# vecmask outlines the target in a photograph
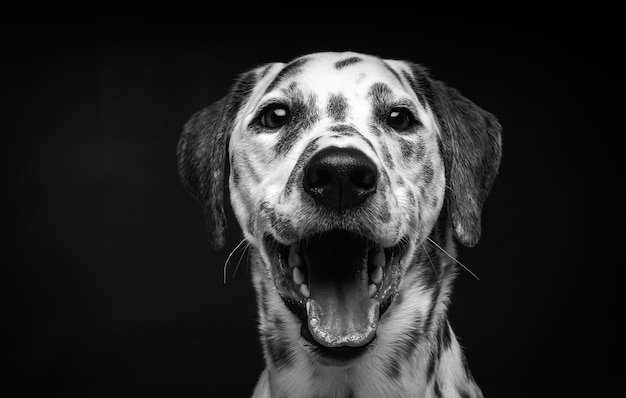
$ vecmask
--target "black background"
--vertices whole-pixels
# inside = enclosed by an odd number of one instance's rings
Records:
[[[609,256],[620,247],[608,242],[621,202],[610,198],[621,180],[609,176],[619,159],[609,155],[609,138],[619,135],[611,94],[618,90],[612,73],[615,55],[624,51],[611,30],[611,20],[593,15],[474,9],[439,12],[391,8],[366,17],[343,12],[233,15],[200,9],[166,15],[121,12],[104,14],[8,14],[4,25],[5,107],[9,127],[4,133],[6,256],[3,283],[5,311],[4,374],[24,392],[44,391],[53,396],[212,396],[220,388],[230,396],[249,396],[264,365],[256,330],[255,300],[245,259],[232,279],[241,251],[235,252],[229,266],[229,282],[224,286],[221,273],[228,254],[242,238],[231,216],[226,249],[212,253],[198,204],[184,191],[178,179],[175,152],[182,125],[193,112],[222,97],[237,74],[269,61],[286,61],[309,52],[351,50],[424,63],[437,76],[498,117],[504,128],[502,168],[483,213],[483,240],[473,249],[460,248],[460,260],[480,277],[479,282],[461,270],[450,309],[451,322],[467,354],[474,375],[487,397],[602,395],[617,375],[618,321],[616,283],[618,263]]]

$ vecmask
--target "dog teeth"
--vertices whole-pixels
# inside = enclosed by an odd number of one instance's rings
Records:
[[[294,244],[290,246],[288,261],[289,262],[289,266],[294,267],[300,267],[302,264],[302,258],[298,252],[297,251],[297,244]]]
[[[293,270],[292,277],[293,275],[293,280],[296,285],[299,285],[303,283],[305,278],[301,268],[297,267],[294,267]]]
[[[296,289],[299,287],[300,294],[306,298],[310,297],[310,292],[308,286],[305,282],[306,276],[301,266],[304,264],[303,259],[300,253],[298,253],[298,244],[292,244],[289,249],[288,261],[289,265],[292,269],[292,279]]]
[[[380,284],[382,282],[383,278],[383,269],[381,266],[377,266],[370,274],[370,280],[376,284]]]
[[[378,247],[374,255],[370,260],[370,264],[374,267],[384,267],[385,265],[385,255],[382,249],[383,248]]]
[[[368,287],[368,293],[370,297],[374,297],[378,292],[381,283],[382,283],[384,276],[384,267],[386,263],[386,258],[385,253],[382,247],[378,245],[370,249],[368,265],[369,271],[369,277],[370,283]]]

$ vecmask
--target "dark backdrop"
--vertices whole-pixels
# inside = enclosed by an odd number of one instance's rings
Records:
[[[617,263],[608,257],[617,247],[606,243],[618,213],[609,195],[620,180],[608,176],[616,159],[608,156],[606,138],[619,130],[610,110],[614,82],[610,74],[614,54],[621,52],[605,18],[525,11],[461,10],[445,13],[391,9],[366,17],[343,13],[320,15],[239,15],[232,17],[200,10],[171,15],[115,14],[8,14],[4,28],[5,108],[9,127],[2,138],[5,169],[6,261],[3,288],[6,306],[4,373],[24,391],[47,391],[54,396],[205,396],[222,387],[231,396],[249,396],[264,365],[256,331],[255,300],[244,258],[237,274],[224,285],[221,274],[228,254],[242,238],[232,216],[225,250],[212,252],[198,204],[184,191],[178,179],[175,152],[182,125],[192,113],[223,96],[236,74],[269,61],[285,61],[312,51],[351,50],[422,62],[437,76],[498,117],[503,127],[504,155],[500,174],[484,209],[483,238],[476,248],[460,250],[460,260],[480,277],[480,282],[461,270],[450,310],[451,322],[465,350],[475,377],[488,397],[596,394],[607,389],[618,369],[604,355],[615,350],[617,291],[610,288]],[[228,268],[231,277],[242,252],[236,251]]]

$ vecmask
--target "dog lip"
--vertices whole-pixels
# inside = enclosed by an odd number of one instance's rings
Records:
[[[306,325],[302,325],[301,330],[301,344],[314,355],[314,356],[322,365],[329,366],[339,366],[346,365],[360,358],[375,346],[378,340],[377,336],[375,335],[365,344],[358,346],[327,347],[316,342]]]

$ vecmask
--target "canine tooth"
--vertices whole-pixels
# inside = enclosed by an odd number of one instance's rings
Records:
[[[383,276],[383,269],[381,266],[377,266],[370,274],[370,278],[375,284],[379,284],[382,282]]]
[[[290,266],[294,267],[298,267],[302,265],[302,259],[300,255],[298,254],[297,250],[297,246],[298,245],[294,244],[290,246],[289,256],[288,261]]]
[[[311,317],[309,321],[309,322],[311,325],[312,326],[316,326],[319,322],[318,318],[314,317]]]
[[[304,275],[300,267],[294,267],[293,270],[293,280],[297,286],[303,283],[304,281]]]
[[[368,288],[368,293],[370,297],[372,297],[376,294],[377,288],[378,287],[374,284],[370,284]]]
[[[300,286],[300,291],[303,296],[307,298],[310,296],[309,288],[308,288],[307,284],[303,283]]]
[[[382,249],[383,248],[378,247],[376,252],[371,260],[371,264],[376,267],[383,267],[385,264],[385,255]]]

